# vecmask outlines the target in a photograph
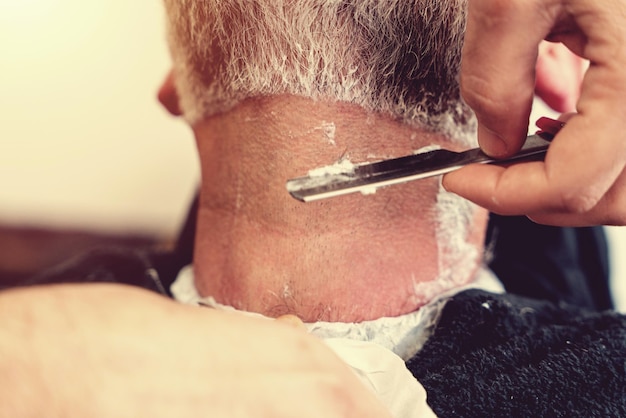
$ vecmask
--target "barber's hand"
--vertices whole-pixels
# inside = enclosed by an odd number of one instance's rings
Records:
[[[461,195],[496,213],[505,214],[525,214],[537,222],[558,225],[626,224],[626,0],[469,0],[469,16],[463,56],[461,81],[464,98],[477,114],[479,125],[479,142],[485,152],[494,156],[508,156],[518,151],[526,134],[535,84],[535,69],[538,45],[544,38],[563,43],[578,55],[590,61],[590,67],[584,78],[576,115],[572,117],[554,140],[544,162],[521,164],[506,168],[495,166],[471,166],[447,175],[443,184],[448,190]]]
[[[320,341],[299,329],[284,323],[182,305],[145,291],[113,285],[74,285],[11,291],[0,294],[0,313],[3,319],[0,325],[0,374],[4,383],[0,392],[0,416],[93,417],[97,418],[142,417],[272,417],[384,417],[389,416],[372,392],[365,388],[353,372]]]

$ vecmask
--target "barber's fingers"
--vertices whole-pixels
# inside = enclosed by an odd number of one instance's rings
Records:
[[[588,63],[583,59],[573,53],[564,44],[543,41],[539,46],[539,52],[536,69],[535,95],[541,98],[551,108],[558,112],[573,112],[576,108],[576,104],[580,96],[581,85]]]
[[[626,224],[626,117],[606,118],[598,128],[586,129],[584,118],[576,114],[555,138],[546,156],[545,162],[535,162],[515,164],[505,167],[490,165],[472,165],[445,176],[443,183],[446,189],[469,199],[493,212],[506,215],[528,215],[537,222],[555,225],[569,225]],[[575,134],[579,132],[586,132],[585,136]]]
[[[503,156],[512,154],[520,148],[526,133],[534,92],[535,82],[534,74],[539,44],[550,31],[551,23],[556,18],[552,12],[541,12],[541,2],[535,0],[470,0],[461,71],[461,86],[463,97],[476,113],[479,123],[478,136],[481,147],[489,154],[495,156]]]
[[[464,97],[477,113],[479,124],[479,141],[486,152],[498,156],[516,152],[525,136],[534,80],[535,53],[541,37],[562,41],[574,51],[590,61],[590,67],[585,75],[577,108],[578,112],[555,137],[544,162],[518,164],[506,168],[494,166],[469,167],[446,176],[443,183],[447,188],[497,213],[531,215],[533,219],[555,224],[625,223],[623,170],[626,163],[626,6],[625,0],[470,0],[468,27],[461,79]]]
[[[626,171],[622,173],[616,182],[595,206],[590,211],[579,213],[575,213],[564,211],[544,211],[540,213],[528,214],[528,217],[535,222],[548,225],[567,226],[611,225],[626,225]]]
[[[470,0],[469,5],[468,24],[463,54],[461,85],[464,98],[477,114],[479,125],[479,142],[487,153],[496,156],[510,155],[519,149],[524,137],[535,85],[534,74],[538,45],[543,38],[563,42],[576,53],[589,60],[591,65],[583,84],[583,95],[578,104],[578,112],[584,114],[589,107],[600,106],[606,111],[615,111],[612,107],[618,102],[624,102],[623,90],[626,85],[626,50],[623,46],[626,39],[626,0],[607,0],[600,2],[596,0]]]

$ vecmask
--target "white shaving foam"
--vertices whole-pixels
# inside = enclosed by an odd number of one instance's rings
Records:
[[[436,240],[438,247],[438,267],[439,273],[436,280],[425,282],[417,282],[413,280],[416,298],[421,302],[425,302],[448,290],[465,285],[472,274],[478,255],[478,251],[474,244],[470,243],[468,240],[475,213],[477,207],[469,201],[445,190],[440,180],[436,206],[437,214]]]
[[[434,145],[429,145],[418,149],[414,151],[413,150],[413,155],[423,154],[424,153],[436,150],[441,149],[441,146],[433,144]]]
[[[343,158],[334,164],[310,170],[308,172],[309,177],[322,177],[331,175],[350,174],[354,173],[355,165],[347,158]]]
[[[378,188],[375,186],[374,185],[370,186],[364,187],[359,190],[362,195],[372,195],[376,194]]]
[[[338,179],[343,179],[348,180],[353,176],[356,165],[351,162],[346,156],[334,164],[309,170],[307,184],[308,187],[318,187],[326,184],[330,175]],[[288,182],[287,187],[288,192],[299,190],[299,185],[290,185]]]
[[[320,127],[319,129],[321,129],[324,134],[330,145],[336,146],[335,137],[336,131],[336,127],[334,123],[332,122],[326,122],[324,121]]]
[[[472,274],[478,254],[474,244],[470,243],[468,239],[476,208],[474,204],[467,200],[445,190],[439,177],[439,189],[436,199],[436,211],[437,215],[436,238],[438,249],[438,277],[432,281],[419,282],[412,276],[413,286],[416,303],[421,304],[426,303],[446,291],[465,285],[468,279]],[[440,149],[440,145],[429,145],[414,151],[414,155]]]

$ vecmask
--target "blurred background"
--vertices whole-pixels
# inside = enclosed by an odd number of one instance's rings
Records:
[[[183,122],[169,116],[156,100],[157,89],[169,69],[169,56],[165,41],[164,13],[159,0],[23,0],[0,2],[0,139],[0,274],[16,280],[22,275],[81,251],[98,245],[167,245],[173,241],[183,221],[196,188],[199,175],[192,133]]]
[[[164,13],[159,0],[21,0],[0,2],[0,246],[0,276],[6,281],[15,280],[81,251],[102,245],[151,246],[166,247],[172,244],[183,222],[197,186],[199,175],[192,134],[182,121],[170,117],[156,101],[156,92],[169,67],[169,58],[165,40]],[[615,287],[615,296],[621,310],[626,311],[626,232],[621,228],[608,228],[614,265]]]

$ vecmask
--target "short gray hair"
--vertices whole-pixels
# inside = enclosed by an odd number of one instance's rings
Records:
[[[190,124],[229,109],[248,97],[290,94],[321,100],[351,102],[371,111],[389,114],[408,123],[445,134],[454,139],[462,139],[473,133],[474,124],[471,112],[460,98],[458,76],[465,23],[467,0],[165,0],[168,18],[168,33],[182,108]]]

